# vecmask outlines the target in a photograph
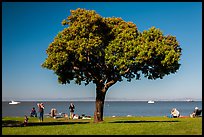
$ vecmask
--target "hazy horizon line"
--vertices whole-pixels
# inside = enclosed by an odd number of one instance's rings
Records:
[[[12,101],[10,100],[19,101],[95,101],[95,97],[84,97],[82,98],[42,98],[38,99],[34,98],[24,98],[26,99],[18,98],[12,98],[14,99],[8,98],[2,98],[2,101]],[[125,98],[108,98],[104,100],[106,101],[147,101],[151,100],[156,101],[202,101],[202,98],[189,98],[185,97],[183,98],[167,99],[165,98],[161,99],[157,98],[147,99]]]

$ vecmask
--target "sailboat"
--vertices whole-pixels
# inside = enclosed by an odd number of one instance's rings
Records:
[[[15,101],[11,100],[13,101],[9,102],[9,104],[19,104],[20,102]]]
[[[151,100],[148,101],[149,104],[153,104],[155,102]]]

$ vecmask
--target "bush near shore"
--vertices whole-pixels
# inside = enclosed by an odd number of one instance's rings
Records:
[[[141,117],[137,116],[125,117],[119,117],[105,117],[103,122],[97,124],[93,122],[93,118],[89,120],[90,119],[74,119],[60,118],[56,119],[50,118],[44,118],[44,122],[39,122],[38,118],[29,118],[28,126],[23,126],[22,124],[25,118],[21,117],[2,117],[2,135],[202,135],[202,117],[194,118],[179,118],[157,117]]]

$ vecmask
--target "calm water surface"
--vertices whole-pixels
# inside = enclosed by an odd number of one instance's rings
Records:
[[[105,101],[104,112],[104,116],[125,116],[129,115],[136,116],[160,116],[169,115],[172,108],[176,108],[180,111],[181,115],[189,116],[189,114],[193,111],[196,106],[200,108],[201,110],[202,106],[202,101],[187,102],[185,101],[157,101],[153,104],[148,104],[147,101]],[[33,107],[37,108],[37,103],[41,103],[39,102],[30,102],[22,101],[20,104],[16,105],[10,105],[9,102],[2,102],[2,117],[9,116],[20,116],[29,115],[32,108]],[[95,109],[95,102],[93,101],[71,101],[74,103],[75,107],[75,112],[73,113],[80,115],[84,114],[88,115],[93,116]],[[45,106],[45,114],[48,114],[52,108],[56,108],[58,112],[62,112],[70,114],[69,113],[69,109],[68,109],[70,102],[68,101],[47,101],[43,102]]]

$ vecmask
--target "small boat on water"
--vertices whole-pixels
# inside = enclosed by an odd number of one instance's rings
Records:
[[[9,104],[19,104],[20,102],[15,101],[11,100],[13,101],[9,102]]]
[[[189,102],[195,102],[191,99],[187,99],[186,101]]]
[[[150,100],[149,99],[148,104],[154,104],[154,101]]]

